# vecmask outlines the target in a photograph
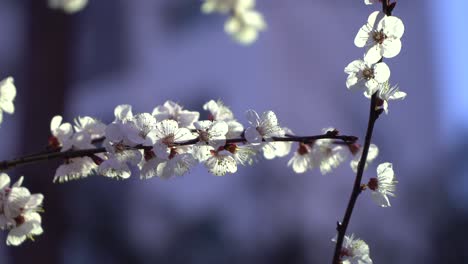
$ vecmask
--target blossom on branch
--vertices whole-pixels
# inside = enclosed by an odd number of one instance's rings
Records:
[[[402,45],[400,40],[404,32],[404,25],[400,19],[394,16],[386,16],[383,12],[375,11],[370,15],[366,24],[361,27],[356,36],[354,42],[357,47],[364,47],[367,49],[364,60],[372,64],[378,62],[382,57],[387,58],[392,58],[399,54]]]
[[[293,171],[297,173],[303,173],[307,171],[309,169],[316,167],[316,163],[312,153],[312,146],[309,144],[299,143],[299,147],[297,151],[294,153],[293,157],[289,160],[287,165],[292,167]]]
[[[184,110],[182,106],[172,101],[166,101],[162,106],[158,106],[153,110],[152,114],[158,122],[165,120],[175,120],[180,127],[193,128],[193,123],[199,120],[199,112]]]
[[[57,149],[62,148],[62,146],[66,145],[67,147],[64,151],[69,149],[71,146],[69,142],[67,141],[70,141],[73,134],[73,129],[71,124],[69,123],[62,123],[63,118],[59,115],[53,117],[50,124],[50,128],[52,136],[50,137],[49,138],[49,147],[52,149]]]
[[[206,144],[211,146],[216,149],[219,147],[224,146],[226,142],[226,135],[229,128],[227,123],[223,121],[214,121],[214,122],[207,120],[199,121],[194,123],[195,128],[197,132],[199,141],[197,144]]]
[[[356,146],[357,148],[354,154],[352,150],[352,153],[355,157],[351,160],[350,165],[354,173],[358,172],[357,171],[358,165],[362,155],[363,149],[362,147],[358,146]],[[378,147],[374,144],[370,144],[367,157],[365,164],[364,169],[367,169],[368,165],[378,156],[379,151]]]
[[[372,95],[379,89],[379,85],[389,80],[390,74],[390,70],[388,66],[383,62],[372,64],[363,60],[355,60],[347,65],[344,71],[349,75],[347,79],[346,84],[347,88],[351,90],[365,89],[366,95]]]
[[[248,110],[246,113],[246,117],[250,125],[245,131],[245,136],[246,140],[250,143],[260,143],[264,140],[267,141],[271,139],[271,137],[279,137],[284,136],[285,133],[283,129],[279,126],[277,118],[274,112],[270,111],[264,112],[261,117],[253,110]]]
[[[354,238],[354,233],[350,236],[345,236],[342,247],[340,253],[340,263],[345,264],[371,264],[373,263],[369,255],[369,247],[363,240]],[[336,243],[337,239],[335,238],[331,240]]]
[[[14,81],[12,77],[7,77],[0,82],[0,124],[2,123],[3,119],[3,112],[5,112],[9,114],[13,114],[15,109],[14,107],[13,100],[15,99],[16,95],[16,88],[14,84]]]
[[[388,114],[388,101],[391,100],[403,100],[408,95],[404,92],[400,91],[398,85],[392,86],[391,87],[388,81],[380,85],[381,86],[378,91],[377,95],[380,100],[377,103],[376,110],[383,109],[386,114]]]
[[[22,185],[23,177],[10,187],[10,179],[8,175],[4,173],[0,173],[0,229],[9,230],[7,238],[6,244],[16,246],[21,244],[29,237],[32,241],[34,236],[40,235],[44,232],[41,226],[41,216],[37,213],[42,211],[41,207],[43,199],[43,194],[31,194],[27,188],[20,186]]]
[[[376,204],[382,207],[387,207],[391,206],[389,201],[388,196],[395,196],[396,183],[399,183],[394,178],[394,172],[391,163],[386,162],[381,164],[377,167],[377,178],[371,178],[366,186],[372,191],[372,197]]]

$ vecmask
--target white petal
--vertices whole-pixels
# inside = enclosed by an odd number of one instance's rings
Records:
[[[379,164],[379,166],[377,168],[377,173],[379,181],[391,182],[393,180],[394,176],[394,172],[392,167],[392,163],[387,162],[385,163]]]
[[[119,105],[114,109],[114,113],[116,121],[124,121],[132,118],[133,117],[132,110],[132,106],[130,105]]]
[[[355,87],[358,82],[358,80],[359,80],[355,74],[351,74],[347,77],[346,84],[347,88],[350,89],[354,87]]]
[[[7,77],[0,82],[0,99],[7,101],[11,101],[10,102],[14,100],[16,96],[16,88],[14,84],[14,79],[11,77]]]
[[[396,56],[400,53],[402,45],[401,44],[401,40],[399,39],[395,39],[387,38],[383,43],[383,51],[382,56],[386,58],[392,58]]]
[[[246,140],[250,143],[261,143],[263,138],[257,130],[257,129],[253,127],[250,127],[245,130],[245,136]]]
[[[223,121],[215,121],[213,125],[210,130],[213,135],[216,136],[225,136],[227,133],[229,129],[229,127],[227,123]]]
[[[207,160],[205,164],[207,168],[209,168],[210,173],[211,173],[217,176],[223,176],[227,173],[235,173],[237,170],[237,164],[235,160],[232,156],[221,156],[219,157],[211,157],[211,158]]]
[[[365,61],[370,64],[373,64],[378,62],[382,57],[382,50],[381,45],[374,45],[367,51],[364,57],[364,61]]]
[[[392,16],[387,16],[379,22],[379,26],[378,27],[383,29],[383,33],[389,37],[393,37],[399,39],[403,36],[405,28],[403,22],[398,17]]]
[[[371,195],[372,198],[376,204],[382,207],[387,207],[391,206],[387,195],[381,193],[376,191],[373,191]]]
[[[170,150],[166,145],[161,142],[158,142],[153,146],[153,150],[157,157],[164,159],[168,159],[168,158],[170,154]]]
[[[0,173],[0,191],[1,191],[10,185],[10,177],[5,173]]]
[[[247,110],[245,116],[246,114],[246,118],[251,125],[255,127],[258,127],[260,124],[260,118],[256,111],[252,110]]]
[[[362,47],[366,46],[366,45],[369,40],[370,36],[369,32],[373,29],[367,25],[367,24],[363,26],[362,26],[358,32],[354,40],[354,44],[358,47],[362,48]]]
[[[407,95],[405,92],[399,91],[397,91],[391,95],[389,99],[394,100],[404,99]]]
[[[59,127],[62,122],[62,116],[58,115],[57,115],[53,117],[51,121],[50,128],[50,129],[54,135],[54,132],[52,131],[54,131]]]
[[[199,130],[203,130],[205,131],[209,129],[213,124],[213,122],[209,120],[201,120],[203,121],[198,121],[194,123],[195,129]]]
[[[344,70],[346,74],[351,74],[359,72],[360,70],[365,68],[366,66],[365,62],[362,60],[354,60],[346,66]]]
[[[380,63],[375,64],[374,69],[375,80],[380,83],[387,82],[390,76],[390,70],[386,63],[382,62]]]
[[[1,100],[0,103],[0,108],[7,113],[12,114],[14,113],[15,109],[13,102],[9,101],[5,101]]]
[[[156,128],[155,129],[157,138],[165,138],[165,137],[170,135],[174,135],[176,131],[177,131],[179,127],[177,122],[173,120],[164,120],[156,124]]]

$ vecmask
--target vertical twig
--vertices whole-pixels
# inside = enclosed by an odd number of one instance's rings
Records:
[[[353,187],[351,195],[342,222],[337,222],[337,239],[334,254],[333,260],[332,264],[340,264],[340,256],[343,243],[350,220],[358,197],[361,192],[361,183],[367,157],[372,138],[373,130],[376,121],[380,115],[381,111],[376,111],[377,97],[377,93],[374,93],[371,98],[369,118],[368,123],[362,155],[358,165],[356,176]],[[382,9],[385,14],[389,16],[391,15],[391,12],[394,6],[389,4],[389,0],[382,0]]]

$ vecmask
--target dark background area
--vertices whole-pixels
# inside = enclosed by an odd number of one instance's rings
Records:
[[[13,116],[5,115],[0,128],[0,161],[44,149],[50,132],[48,123],[55,114],[62,114],[68,122],[77,116],[91,115],[107,122],[112,121],[114,106],[124,103],[132,104],[135,112],[151,112],[153,108],[167,100],[174,100],[189,109],[202,111],[202,105],[210,99],[220,99],[229,105],[240,121],[245,124],[243,113],[248,109],[276,111],[281,124],[301,135],[319,134],[324,127],[334,126],[343,133],[364,137],[369,100],[346,89],[343,69],[350,61],[361,57],[363,51],[353,46],[354,36],[375,7],[366,6],[360,1],[309,0],[285,1],[258,1],[258,8],[264,15],[269,27],[251,47],[244,47],[233,42],[223,31],[224,15],[201,15],[199,0],[92,0],[82,12],[70,15],[48,8],[45,0],[0,0],[0,78],[13,75],[18,92]],[[0,263],[257,263],[329,263],[333,252],[336,221],[341,219],[352,187],[353,174],[347,162],[329,175],[322,175],[316,170],[299,176],[286,166],[288,158],[269,161],[263,160],[251,167],[240,168],[236,174],[219,177],[210,176],[201,165],[186,176],[165,181],[159,179],[118,181],[98,176],[63,184],[52,184],[52,178],[59,161],[23,166],[7,172],[13,179],[25,174],[25,184],[31,191],[45,194],[43,221],[44,234],[14,249],[0,242]],[[391,80],[409,95],[403,102],[390,102],[390,113],[378,120],[373,141],[380,147],[380,155],[364,176],[373,178],[377,164],[388,161],[393,163],[399,182],[397,193],[390,208],[378,208],[371,200],[368,192],[359,198],[349,230],[369,243],[374,263],[468,263],[466,236],[468,232],[468,175],[466,126],[468,122],[466,51],[460,47],[468,38],[462,11],[467,4],[455,1],[401,1],[397,4],[394,14],[402,19],[406,27],[401,55],[387,61],[392,71]]]

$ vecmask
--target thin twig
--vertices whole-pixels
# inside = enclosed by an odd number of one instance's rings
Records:
[[[362,155],[358,165],[356,176],[353,187],[345,213],[342,222],[337,222],[337,236],[335,249],[334,251],[333,264],[340,264],[341,262],[340,257],[343,243],[350,220],[358,197],[361,192],[361,183],[367,157],[372,138],[373,130],[375,123],[379,116],[382,110],[376,110],[377,100],[377,93],[374,93],[371,98],[369,118],[368,123]],[[382,8],[384,13],[389,16],[391,15],[391,11],[389,7],[389,0],[382,0]],[[382,60],[378,61],[381,62]]]
[[[11,160],[7,160],[0,162],[0,171],[4,171],[20,165],[22,165],[42,161],[54,159],[62,159],[79,157],[90,156],[99,153],[103,153],[108,151],[103,147],[90,149],[72,150],[61,152],[58,150],[54,152],[41,152],[36,154],[24,156]],[[301,142],[306,144],[310,144],[319,139],[334,139],[343,141],[346,144],[352,144],[356,142],[358,138],[354,136],[338,135],[331,133],[325,133],[327,134],[320,135],[301,137],[292,136],[286,137],[273,137],[267,141],[270,142]],[[174,147],[181,146],[193,145],[199,142],[198,138],[182,142],[177,142],[173,144]],[[246,139],[243,137],[226,140],[226,144],[246,143]],[[139,145],[134,147],[130,147],[127,149],[142,149],[151,150],[153,146],[145,146]]]

